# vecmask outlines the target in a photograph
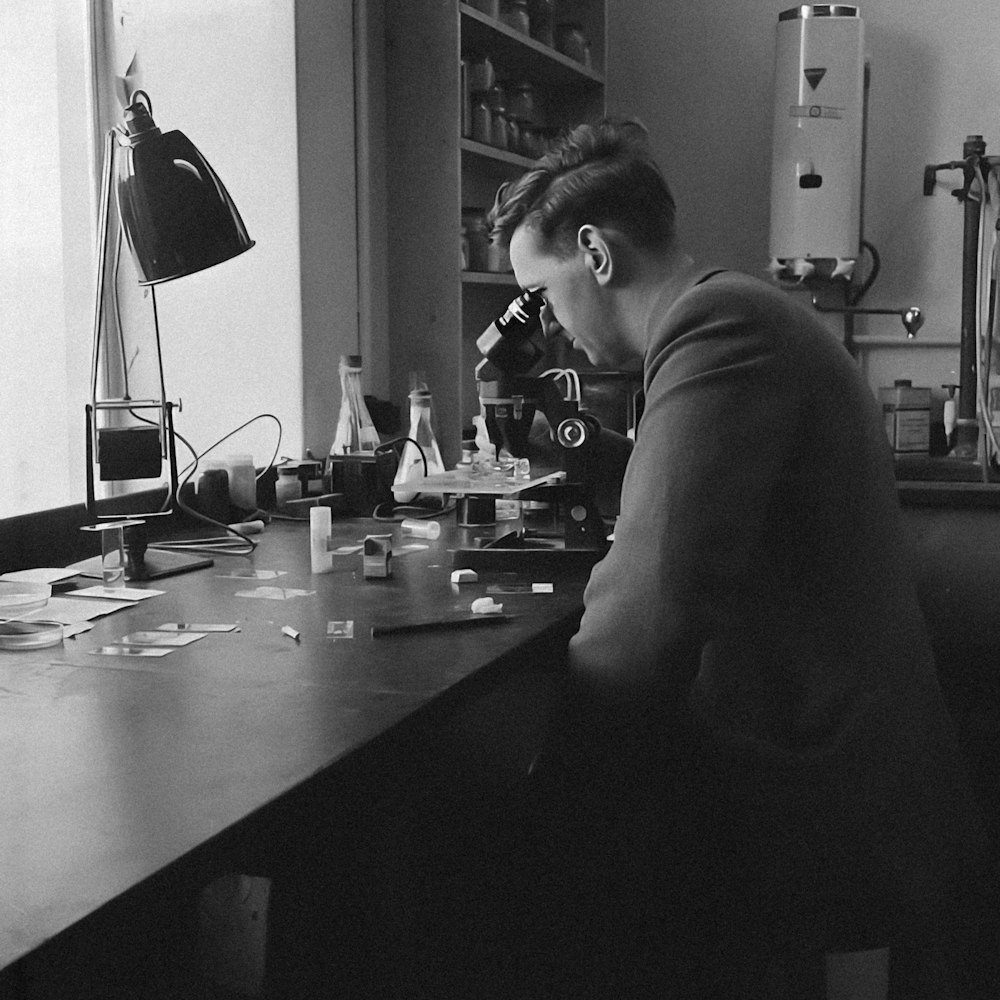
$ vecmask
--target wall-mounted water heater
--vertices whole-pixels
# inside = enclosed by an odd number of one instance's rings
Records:
[[[856,7],[834,4],[817,4],[792,8],[780,13],[777,31],[770,230],[771,271],[779,278],[799,281],[813,276],[849,279],[859,254],[864,124],[864,26]]]

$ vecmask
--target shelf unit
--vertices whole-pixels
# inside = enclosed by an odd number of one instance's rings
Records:
[[[479,411],[473,374],[479,358],[474,341],[514,296],[517,287],[512,274],[462,270],[460,238],[462,207],[489,208],[500,183],[517,177],[534,162],[521,154],[479,143],[462,135],[461,59],[488,55],[499,79],[535,84],[542,124],[555,129],[602,117],[605,112],[605,61],[608,0],[556,0],[557,21],[579,22],[591,46],[591,66],[585,66],[459,0],[387,0],[385,11],[386,164],[387,218],[386,271],[390,398],[398,404],[406,402],[410,371],[423,371],[433,396],[437,436],[446,464],[452,465],[460,455],[461,431]],[[566,352],[561,352],[557,362],[567,364]]]

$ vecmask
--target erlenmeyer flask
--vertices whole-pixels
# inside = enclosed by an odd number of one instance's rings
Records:
[[[409,481],[445,472],[444,466],[432,425],[432,394],[425,389],[416,389],[409,394],[410,404],[410,424],[408,438],[404,444],[393,485],[393,495],[398,502],[407,503],[416,497],[418,491],[401,490]]]

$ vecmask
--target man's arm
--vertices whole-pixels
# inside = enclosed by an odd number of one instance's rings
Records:
[[[622,507],[611,552],[594,569],[585,597],[586,609],[580,630],[570,643],[570,663],[576,677],[601,695],[628,700],[658,691],[686,689],[699,665],[702,647],[712,632],[745,625],[761,537],[777,474],[785,460],[797,416],[797,378],[776,331],[767,329],[768,317],[740,311],[719,315],[712,307],[714,296],[701,294],[681,315],[672,314],[670,332],[657,337],[647,370],[646,406],[623,486]]]

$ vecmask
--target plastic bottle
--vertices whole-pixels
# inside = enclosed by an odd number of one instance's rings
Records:
[[[252,456],[248,454],[235,454],[226,456],[226,463],[229,480],[229,497],[232,505],[240,511],[253,511],[257,509],[256,490],[256,471]]]
[[[339,367],[341,386],[341,406],[334,440],[330,450],[330,456],[356,453],[372,453],[381,442],[365,403],[361,384],[362,360],[361,355],[341,355]]]
[[[225,524],[229,521],[230,498],[229,493],[229,474],[224,462],[220,460],[206,460],[201,463],[201,471],[196,486],[196,506],[199,512],[217,522]]]
[[[405,503],[414,499],[418,492],[397,489],[412,480],[445,472],[443,462],[433,429],[431,416],[432,396],[426,389],[415,389],[409,393],[410,405],[410,424],[408,436],[401,455],[393,485],[393,493],[396,500]]]
[[[299,471],[296,466],[278,467],[275,488],[276,507],[279,512],[287,512],[291,509],[288,503],[302,498],[302,483],[299,477]]]

